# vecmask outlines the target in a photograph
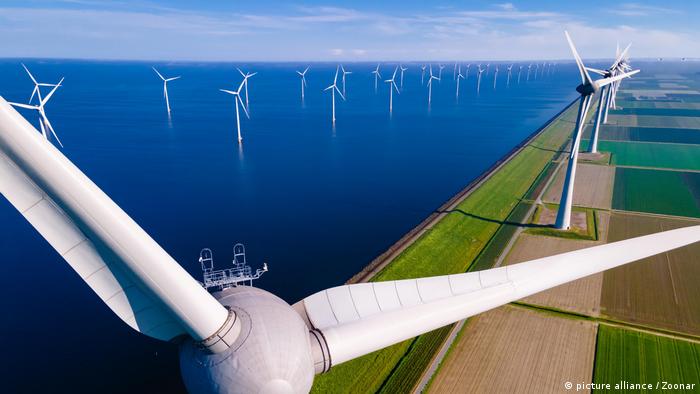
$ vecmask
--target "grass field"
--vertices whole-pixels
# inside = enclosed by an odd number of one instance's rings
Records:
[[[600,141],[598,150],[612,152],[612,164],[616,165],[663,168],[695,170],[700,170],[700,146],[696,145],[680,144],[661,144],[634,142]],[[582,150],[587,148],[587,141],[582,141]]]
[[[455,211],[444,218],[419,238],[372,280],[393,280],[465,272],[529,189],[542,170],[569,137],[576,108],[570,107],[564,114],[554,121],[533,141],[532,145],[525,148],[457,206]],[[412,339],[334,367],[326,374],[316,377],[312,392],[345,392],[351,388],[353,393],[376,392],[396,374],[415,377],[413,371],[403,372],[403,368],[423,371],[420,366],[409,363],[398,365],[401,360],[413,357]],[[423,353],[432,355],[439,348],[439,344],[419,349]]]
[[[595,362],[594,377],[594,383],[607,383],[613,385],[613,390],[599,390],[603,392],[622,392],[614,389],[614,385],[622,381],[626,381],[630,383],[650,383],[654,386],[659,382],[695,384],[694,389],[688,390],[661,390],[661,386],[645,392],[698,392],[700,388],[700,344],[676,339],[623,329],[605,325],[599,325]],[[642,392],[642,390],[631,390],[626,392]]]
[[[618,167],[616,170],[613,196],[612,209],[682,216],[695,217],[700,218],[700,173],[652,170],[632,168],[624,168]]]
[[[700,242],[604,272],[601,300],[601,314],[616,320],[700,336],[700,287],[697,282],[700,277]],[[666,218],[613,212],[610,219],[608,235],[608,242],[612,242],[680,227],[700,224],[698,220]]]
[[[546,393],[562,392],[564,381],[591,381],[595,350],[596,323],[577,319],[561,318],[535,311],[509,305],[485,313],[470,319],[434,377],[427,391],[433,393]]]
[[[700,144],[700,130],[679,128],[649,127],[617,126],[613,125],[601,125],[599,136],[599,140],[618,141],[647,142],[681,143],[684,144]],[[587,126],[584,132],[583,141],[590,139],[591,127]]]

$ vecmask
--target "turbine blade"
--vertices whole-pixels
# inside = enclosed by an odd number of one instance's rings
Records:
[[[616,68],[619,64],[625,57],[627,53],[631,46],[631,43],[627,45],[627,46],[618,56],[615,61],[610,68],[611,69],[612,69]]]
[[[169,78],[165,80],[167,82],[179,79],[182,77],[180,76],[175,77]]]
[[[335,84],[334,86],[333,86],[338,93],[345,102],[345,97],[342,93]]]
[[[236,98],[238,102],[241,106],[242,107],[247,118],[250,119],[249,113],[240,95],[236,95]]]
[[[593,72],[600,75],[605,75],[608,73],[605,71],[589,67],[586,67],[586,70]]]
[[[41,117],[45,124],[56,140],[62,148],[64,147],[62,143],[56,133],[50,122],[44,113],[43,115],[42,113]]]
[[[37,110],[40,108],[37,106],[19,103],[12,102],[8,102],[10,105],[18,107],[28,109],[32,109]]]
[[[243,77],[246,78],[246,74],[244,73],[243,72],[240,68],[236,68]]]
[[[63,77],[55,87],[50,91],[48,95],[41,100],[40,106],[42,106],[46,104],[52,96],[56,90],[60,87],[62,82],[63,82],[64,78]]]
[[[155,67],[152,67],[152,68],[163,81],[165,81],[165,79],[158,71]]]
[[[220,91],[225,92],[232,95],[238,95],[238,92],[233,91],[224,89],[219,89]]]
[[[593,83],[588,73],[585,68],[585,66],[579,55],[575,46],[567,30],[564,32],[571,50],[575,58],[579,71],[582,81],[582,83]]]
[[[602,87],[614,82],[625,78],[630,77],[640,72],[640,70],[635,70],[630,72],[617,75],[612,77],[600,79],[595,81],[595,83],[598,87]]]
[[[22,63],[22,65],[25,70],[30,77],[32,81],[36,84],[38,84],[36,80],[26,66]]]

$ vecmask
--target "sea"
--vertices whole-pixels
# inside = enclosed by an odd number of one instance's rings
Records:
[[[34,85],[21,66],[22,61],[40,82],[54,83],[66,79],[46,105],[46,113],[65,148],[60,150],[136,221],[196,279],[201,279],[200,249],[211,248],[216,269],[230,268],[235,243],[243,243],[253,270],[267,263],[270,270],[253,284],[293,303],[323,288],[339,286],[576,98],[579,75],[573,63],[560,63],[535,76],[534,65],[527,81],[525,67],[518,83],[518,62],[507,82],[507,63],[500,63],[494,88],[495,62],[482,77],[479,95],[476,90],[476,61],[461,84],[457,100],[453,63],[445,63],[440,81],[434,80],[430,107],[425,82],[421,83],[421,63],[407,62],[402,88],[399,71],[395,78],[401,94],[393,93],[393,112],[389,113],[389,82],[397,64],[382,62],[376,91],[373,71],[377,63],[346,63],[345,100],[336,95],[336,124],[331,123],[331,86],[337,65],[333,63],[188,63],[4,59],[0,61],[0,95],[9,101],[27,103]],[[2,393],[60,392],[83,393],[183,393],[176,347],[141,335],[121,322],[5,199],[0,199],[0,308],[3,312],[0,336],[4,339],[0,359]],[[241,112],[242,146],[237,143],[234,98],[218,89],[236,90],[242,78],[236,68],[258,73],[249,79],[249,119]],[[166,77],[182,76],[168,85],[172,115],[166,113],[162,81],[150,67],[155,66]],[[305,99],[301,100],[299,71],[309,66]],[[37,115],[31,111],[19,111],[38,128]],[[438,63],[433,63],[433,74],[439,75]]]

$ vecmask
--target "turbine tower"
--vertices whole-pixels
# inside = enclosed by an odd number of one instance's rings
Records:
[[[398,67],[397,67],[394,72],[391,78],[392,79],[390,79],[383,81],[389,84],[390,99],[389,102],[389,109],[391,115],[393,112],[393,90],[395,89],[397,92],[397,94],[400,94],[399,90],[395,82],[396,75],[398,71]]]
[[[340,95],[343,100],[345,100],[344,96],[337,86],[337,81],[339,70],[337,66],[333,82],[333,84],[323,90],[326,91],[331,90],[332,100],[332,122],[334,125],[336,120],[335,111],[335,94],[336,92]]]
[[[438,67],[439,67],[438,80],[441,84],[442,72],[445,66],[441,64],[439,64]]]
[[[482,75],[486,69],[482,68],[481,65],[481,64],[478,65],[477,74],[477,95],[479,95],[480,91],[480,86]]]
[[[408,68],[403,66],[404,65],[400,65],[400,86],[401,90],[403,89],[404,73]]]
[[[258,72],[250,73],[248,72],[244,73],[240,68],[236,68],[243,77],[244,78],[242,83],[243,83],[245,90],[245,102],[246,108],[249,108],[249,103],[248,84],[248,79],[258,74],[256,73]]]
[[[10,102],[11,105],[22,108],[36,110],[39,115],[39,123],[42,134],[47,141],[49,138],[47,130],[51,132],[56,141],[58,142],[59,146],[63,148],[63,146],[55,131],[46,115],[44,107],[47,102],[48,102],[55,92],[61,85],[64,79],[63,77],[57,84],[44,84],[46,83],[39,84],[35,82],[35,90],[39,104],[37,105]],[[40,89],[37,86],[53,86],[53,89],[48,93],[46,97],[42,98]],[[30,101],[30,103],[34,95],[33,92]]]
[[[493,89],[495,90],[496,88],[498,72],[499,72],[499,68],[497,64],[495,67],[495,70],[493,82]]]
[[[465,74],[465,81],[468,80],[469,76],[469,69],[470,71],[471,64],[467,64]]]
[[[518,85],[520,84],[521,78],[521,74],[524,67],[523,65],[519,65],[517,81]]]
[[[457,72],[458,66],[458,62],[455,62],[453,73],[453,80],[456,80],[457,78]]]
[[[309,66],[307,66],[303,72],[301,71],[296,71],[299,76],[300,76],[301,92],[301,97],[302,101],[304,100],[305,96],[305,88],[307,85],[306,78],[305,80],[305,75],[308,71],[309,70]]]
[[[424,83],[424,78],[426,67],[426,65],[421,65],[421,85],[425,84]]]
[[[236,110],[237,139],[239,144],[242,144],[242,136],[241,132],[240,119],[239,106],[242,107],[247,118],[250,119],[249,114],[245,104],[244,104],[242,100],[241,95],[242,90],[246,84],[246,80],[245,78],[240,84],[237,90],[233,91],[224,89],[220,89],[220,91],[230,94],[234,96],[234,103]]]
[[[171,113],[171,109],[169,103],[169,99],[167,87],[167,83],[174,80],[181,78],[180,76],[170,78],[166,78],[160,73],[158,71],[155,67],[152,67],[158,76],[162,79],[163,83],[163,88],[164,88],[163,92],[166,103],[167,113],[169,114]]]
[[[47,141],[34,135],[35,129],[0,97],[0,187],[0,192],[76,272],[113,313],[136,331],[179,347],[179,367],[185,387],[191,393],[306,393],[311,389],[315,375],[329,371],[335,366],[433,330],[560,285],[700,241],[700,226],[691,226],[624,240],[482,271],[432,277],[345,285],[329,288],[310,295],[291,305],[268,291],[242,284],[210,294],[164,249],[79,169]],[[91,345],[99,351],[103,345],[96,343]]]
[[[532,64],[529,64],[527,68],[527,75],[526,82],[529,81],[530,74],[532,66]]]
[[[513,65],[512,63],[511,65],[507,67],[507,85],[505,86],[509,87],[509,85],[511,77]]]
[[[459,98],[460,86],[460,79],[465,79],[464,75],[462,73],[461,68],[461,64],[458,68],[458,72],[456,80],[456,98],[457,102]]]
[[[346,96],[346,75],[352,74],[352,72],[350,71],[346,71],[343,66],[342,63],[340,66],[342,75],[341,76],[342,88],[343,96]]]
[[[429,73],[429,79],[427,84],[428,86],[428,102],[429,106],[430,106],[432,98],[432,84],[433,80],[437,80],[439,83],[440,79],[440,78],[433,75],[432,68],[432,66],[430,66]]]
[[[578,114],[574,131],[572,138],[571,150],[565,179],[557,217],[555,227],[559,229],[566,230],[570,229],[570,221],[573,199],[574,185],[577,161],[580,142],[582,131],[593,94],[598,91],[603,87],[623,78],[625,78],[636,73],[636,72],[627,73],[608,78],[604,78],[594,81],[592,80],[571,39],[568,32],[564,32],[577,64],[582,82],[576,89],[580,94]]]
[[[375,90],[375,94],[377,93],[378,85],[378,81],[381,77],[381,75],[379,71],[380,67],[380,63],[379,65],[378,63],[376,69],[372,71],[372,75],[373,73],[375,78],[374,77],[375,85],[374,83]]]

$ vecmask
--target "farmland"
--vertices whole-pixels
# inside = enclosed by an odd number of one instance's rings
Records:
[[[676,108],[636,108],[626,107],[616,110],[612,110],[610,114],[644,115],[659,116],[677,116],[700,117],[700,109]]]
[[[603,287],[601,299],[601,314],[617,320],[695,335],[700,335],[700,288],[697,284],[700,273],[700,244],[696,244],[648,258],[640,262],[619,267],[605,272],[603,278]],[[680,227],[700,224],[700,221],[686,220],[618,213],[614,212],[611,217],[607,241],[611,242]]]
[[[609,123],[621,126],[661,127],[684,128],[696,129],[700,128],[700,117],[668,116],[633,115],[620,115],[610,114],[608,118]],[[698,95],[698,101],[700,101],[700,95]]]
[[[429,386],[429,393],[480,392],[560,392],[564,381],[590,381],[595,351],[596,324],[588,321],[556,317],[519,307],[505,306],[470,319]]]
[[[611,206],[611,201],[613,181],[615,170],[612,166],[594,165],[581,163],[577,167],[574,189],[574,196],[573,203],[578,206],[609,209]],[[543,197],[543,201],[558,204],[560,199],[566,172],[566,167],[561,167],[556,176]],[[590,185],[596,185],[596,187],[587,187]]]
[[[661,144],[634,142],[600,141],[598,150],[612,152],[612,163],[615,165],[649,167],[694,170],[700,171],[700,146],[696,145],[680,144]]]
[[[600,140],[619,141],[646,142],[681,143],[686,144],[700,144],[700,131],[693,129],[674,128],[662,127],[645,127],[623,126],[601,125],[599,137]],[[583,137],[584,141],[590,139],[591,128],[590,126],[585,129]]]
[[[695,389],[684,392],[696,392],[700,386],[700,344],[692,342],[609,326],[603,324],[599,325],[595,363],[594,383],[608,383],[613,385],[621,381],[626,381],[630,383],[650,383],[655,386],[657,382],[695,384]],[[657,389],[649,391],[662,391]],[[621,390],[610,390],[616,392]]]
[[[700,218],[700,173],[652,170],[632,168],[618,168],[616,170],[614,191],[612,208],[620,210],[643,212]]]

